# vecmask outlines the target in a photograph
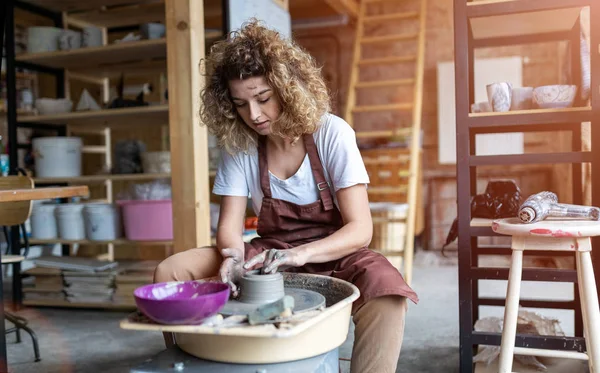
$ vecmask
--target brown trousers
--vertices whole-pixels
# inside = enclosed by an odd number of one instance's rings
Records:
[[[406,298],[398,296],[383,296],[371,300],[366,303],[354,313],[355,335],[351,363],[351,373],[395,373],[403,339],[407,302]],[[215,248],[199,248],[185,251],[169,257],[159,264],[154,275],[154,282],[185,281],[212,277],[217,275],[223,258]]]

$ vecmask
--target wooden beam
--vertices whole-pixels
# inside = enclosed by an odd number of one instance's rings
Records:
[[[166,2],[167,52],[170,140],[172,171],[173,222],[174,226],[174,253],[180,252],[192,248],[210,245],[210,226],[208,158],[207,128],[200,125],[199,113],[200,109],[199,96],[205,82],[201,76],[199,66],[205,50],[203,0],[172,0]]]
[[[323,1],[336,11],[341,14],[348,15],[351,19],[355,19],[358,17],[359,9],[359,5],[357,0],[325,0]]]

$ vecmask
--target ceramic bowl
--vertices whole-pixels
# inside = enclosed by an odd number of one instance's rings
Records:
[[[533,101],[535,106],[542,109],[555,108],[566,108],[572,106],[576,95],[577,89],[577,85],[548,85],[538,87],[533,90]]]
[[[56,114],[64,113],[72,111],[73,104],[71,100],[65,99],[56,99],[44,98],[40,98],[35,101],[35,107],[41,115]]]
[[[216,314],[222,309],[229,299],[230,289],[227,284],[216,282],[183,281],[185,282],[169,282],[146,285],[138,288],[134,291],[134,297],[138,310],[152,320],[160,324],[181,325],[194,325],[199,324],[207,318]]]

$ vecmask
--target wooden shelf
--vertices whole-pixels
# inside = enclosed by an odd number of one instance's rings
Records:
[[[55,307],[78,308],[96,308],[101,309],[124,310],[132,310],[136,309],[136,305],[127,304],[123,304],[110,302],[100,303],[74,303],[64,300],[23,300],[23,305],[28,306]]]
[[[475,1],[467,3],[467,12],[472,30],[474,40],[495,38],[520,37],[531,35],[551,34],[570,31],[577,21],[580,14],[581,8],[585,6],[586,1],[578,0],[485,0],[483,1]]]
[[[578,123],[590,121],[592,118],[592,111],[591,107],[572,107],[574,108],[552,109],[537,109],[502,112],[473,113],[469,114],[469,128],[479,128],[499,126],[505,125],[510,126],[518,126],[524,123],[533,124],[571,123]]]
[[[25,0],[23,1],[39,7],[59,12],[88,10],[93,9],[98,9],[104,7],[109,7],[127,4],[139,4],[153,2],[149,0],[90,0],[86,1],[76,0]]]
[[[82,48],[72,50],[21,54],[16,57],[17,61],[35,64],[53,68],[60,68],[73,69],[82,68],[89,69],[92,67],[106,67],[114,65],[114,69],[119,69],[121,63],[130,63],[134,61],[146,61],[156,59],[165,59],[167,50],[166,45],[166,38],[158,39],[135,41],[112,44],[106,46]]]
[[[37,184],[47,184],[70,183],[74,184],[79,183],[101,183],[108,180],[115,181],[142,181],[169,178],[172,176],[168,173],[157,173],[153,174],[149,173],[145,174],[122,174],[100,175],[93,175],[76,177],[54,178],[35,178],[34,181]]]
[[[104,9],[96,9],[68,14],[69,22],[75,21],[75,22],[92,24],[99,27],[103,27],[112,28],[126,26],[137,25],[148,22],[154,22],[165,23],[165,5],[163,1],[144,4],[128,5]]]
[[[52,124],[62,124],[91,126],[95,125],[108,126],[125,122],[129,125],[141,125],[168,124],[168,104],[163,105],[155,105],[140,107],[113,109],[108,109],[95,111],[73,112],[49,115],[27,116],[19,116],[17,120],[21,123]]]
[[[106,241],[77,240],[51,239],[39,239],[29,238],[29,245],[60,244],[74,244],[97,245],[104,245],[108,244],[121,245],[144,245],[142,246],[163,245],[168,246],[174,243],[171,241],[133,241],[125,239],[121,239]]]

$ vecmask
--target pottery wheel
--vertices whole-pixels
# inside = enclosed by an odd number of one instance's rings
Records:
[[[295,306],[293,312],[298,313],[314,310],[325,306],[325,297],[322,295],[314,291],[304,289],[292,288],[285,288],[285,295],[289,295],[293,297]],[[219,313],[226,316],[237,315],[246,315],[261,306],[260,304],[244,303],[237,300],[229,300]]]

